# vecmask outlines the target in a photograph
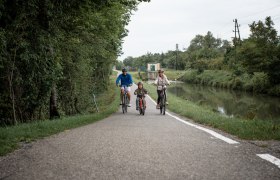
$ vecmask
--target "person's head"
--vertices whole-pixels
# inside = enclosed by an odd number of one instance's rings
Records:
[[[126,68],[124,68],[123,67],[122,72],[125,76],[127,73],[127,72]]]
[[[138,82],[138,84],[137,84],[139,89],[142,89],[143,87],[143,83],[142,82]]]
[[[160,69],[162,70],[158,70],[158,73],[161,78],[164,72],[164,70]]]

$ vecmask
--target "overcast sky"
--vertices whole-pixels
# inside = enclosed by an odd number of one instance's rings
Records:
[[[127,28],[129,31],[128,37],[124,38],[123,49],[124,54],[118,59],[122,60],[128,56],[138,57],[145,54],[148,52],[157,53],[166,52],[175,49],[176,43],[180,44],[178,49],[182,50],[188,47],[190,41],[198,34],[206,35],[207,31],[211,31],[215,37],[230,40],[234,34],[232,31],[234,27],[233,19],[237,18],[240,25],[241,38],[248,38],[249,30],[248,24],[252,23],[253,21],[264,20],[266,16],[271,16],[275,24],[275,27],[278,32],[280,31],[280,0],[197,0],[151,0],[151,3],[141,3],[138,8],[138,9],[131,18],[131,20]]]

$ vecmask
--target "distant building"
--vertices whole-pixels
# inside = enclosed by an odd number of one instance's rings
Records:
[[[160,70],[160,63],[155,63],[153,64],[147,64],[147,71],[150,71],[151,72]]]
[[[148,80],[152,80],[156,79],[158,69],[159,71],[160,69],[160,63],[150,63],[152,64],[147,64],[147,74]]]

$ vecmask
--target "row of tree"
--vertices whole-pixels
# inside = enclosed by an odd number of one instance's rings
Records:
[[[177,52],[175,51],[169,51],[165,53],[156,53],[154,54],[150,53],[136,58],[128,57],[122,62],[127,66],[137,67],[146,66],[147,63],[154,62],[160,62],[163,68],[179,69],[183,70],[188,69],[197,69],[199,73],[205,70],[222,70],[231,71],[236,77],[243,73],[247,73],[250,75],[261,72],[268,77],[267,86],[275,86],[280,84],[280,39],[275,28],[271,17],[267,17],[264,22],[260,21],[251,23],[250,26],[251,33],[249,37],[238,42],[235,38],[232,43],[226,40],[223,40],[219,38],[215,38],[211,32],[209,32],[205,35],[198,35],[192,39],[189,46],[186,50]]]
[[[112,67],[121,51],[122,38],[127,35],[127,31],[124,27],[128,24],[131,13],[137,6],[140,1],[150,1],[148,0],[31,0],[2,0],[0,3],[0,124],[15,124],[19,122],[26,122],[47,117],[54,118],[62,114],[70,115],[82,112],[91,104],[92,96],[93,92],[97,93],[107,88]]]
[[[160,62],[162,67],[167,68],[183,70],[187,68],[197,68],[202,66],[203,62],[210,61],[214,64],[217,63],[216,61],[221,59],[229,48],[231,48],[230,42],[226,40],[222,40],[219,38],[215,38],[211,32],[207,32],[206,36],[200,35],[196,35],[196,37],[192,39],[188,48],[184,51],[171,51],[171,50],[166,53],[154,53],[156,54],[148,53],[145,55],[136,58],[132,57],[128,57],[123,61],[124,65],[133,67],[146,66],[147,63],[154,62]],[[204,68],[212,68],[209,62],[209,67]]]

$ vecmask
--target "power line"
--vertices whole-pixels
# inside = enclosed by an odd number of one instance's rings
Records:
[[[237,18],[240,19],[244,19],[255,15],[258,14],[265,12],[269,10],[270,10],[280,7],[280,4],[277,5],[272,7],[258,12],[245,16]]]
[[[274,16],[276,17],[272,18],[274,21],[278,19],[280,19],[280,15],[277,16]]]
[[[248,20],[242,21],[241,19],[241,23],[244,24],[252,23],[254,21],[252,20]],[[277,17],[280,17],[280,14],[275,14],[277,15],[271,15],[269,16],[273,19],[272,20],[279,18]]]
[[[270,10],[280,7],[280,4],[278,4],[274,6],[263,10],[257,12],[246,16],[242,16],[238,18],[239,20],[246,19],[246,18],[254,16],[254,15],[262,13],[267,11]],[[230,26],[231,22],[227,23],[219,28],[217,31],[219,32],[225,28]],[[247,24],[252,22],[253,21],[249,20],[242,23],[243,24]],[[245,26],[241,27],[244,28],[244,27]],[[276,16],[278,16],[277,14]],[[239,26],[240,28],[240,25]]]

